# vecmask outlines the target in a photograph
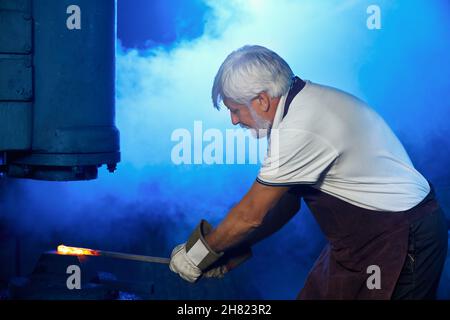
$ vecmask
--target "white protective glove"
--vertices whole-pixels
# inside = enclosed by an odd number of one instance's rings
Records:
[[[170,270],[180,275],[181,278],[192,283],[196,281],[201,276],[203,271],[205,270],[220,258],[224,253],[217,253],[212,250],[207,243],[204,237],[206,234],[212,230],[212,226],[206,221],[202,220],[189,238],[187,242],[179,245],[174,248],[171,254],[171,258],[169,266]]]
[[[189,282],[193,283],[200,277],[202,273],[201,269],[196,266],[188,257],[186,251],[185,242],[175,247],[172,252],[169,266],[170,270],[180,275],[180,277]]]

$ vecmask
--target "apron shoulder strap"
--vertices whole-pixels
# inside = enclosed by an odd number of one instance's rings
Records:
[[[287,96],[284,109],[283,118],[285,117],[288,112],[291,103],[295,96],[303,89],[306,84],[306,82],[301,79],[297,76],[296,75],[293,79],[292,83]]]

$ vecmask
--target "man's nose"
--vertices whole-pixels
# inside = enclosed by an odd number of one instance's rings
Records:
[[[231,120],[233,125],[235,125],[239,124],[239,120],[237,116],[235,114],[231,113]]]

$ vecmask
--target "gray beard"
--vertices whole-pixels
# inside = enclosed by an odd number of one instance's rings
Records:
[[[256,124],[256,128],[247,128],[251,130],[251,133],[254,138],[258,139],[263,138],[269,135],[272,126],[272,122],[268,120],[264,119],[257,114],[251,106],[248,106],[251,115]]]

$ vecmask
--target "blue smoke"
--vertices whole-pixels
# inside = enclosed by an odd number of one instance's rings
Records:
[[[177,31],[157,39],[145,39],[141,30],[119,30],[120,40],[117,52],[117,125],[121,133],[122,160],[116,173],[110,174],[103,169],[96,181],[59,183],[31,181],[3,181],[3,215],[36,255],[62,242],[75,245],[156,255],[169,255],[171,248],[184,240],[202,217],[216,225],[235,202],[239,201],[256,177],[259,165],[173,165],[170,153],[176,142],[170,140],[175,129],[185,128],[192,132],[194,121],[202,120],[204,129],[215,128],[223,131],[231,127],[228,113],[214,111],[210,99],[210,90],[215,73],[223,60],[230,51],[247,44],[261,44],[277,52],[288,61],[296,74],[305,79],[337,87],[363,98],[384,117],[403,142],[417,168],[434,183],[445,210],[450,213],[450,145],[448,120],[450,113],[450,64],[448,56],[450,49],[450,4],[446,1],[376,1],[381,10],[381,30],[369,30],[366,25],[368,7],[373,1],[242,1],[235,0],[223,2],[205,1],[197,11],[200,23],[181,36],[178,31],[194,23],[173,18]],[[323,236],[308,210],[304,205],[302,211],[278,233],[256,246],[253,259],[234,272],[234,277],[242,277],[242,286],[255,286],[253,297],[272,299],[293,299],[299,291],[309,270],[324,244]],[[134,3],[122,0],[119,9]],[[158,30],[166,28],[162,20]]]

